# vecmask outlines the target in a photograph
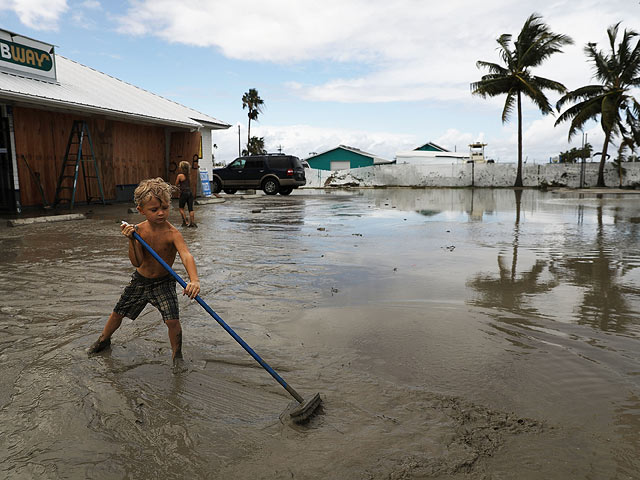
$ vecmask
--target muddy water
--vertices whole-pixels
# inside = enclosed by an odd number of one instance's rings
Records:
[[[84,351],[101,330],[131,271],[118,222],[139,219],[122,205],[94,209],[90,220],[0,229],[0,367],[0,478],[83,478],[444,479],[606,479],[640,478],[640,296],[639,209],[636,195],[597,197],[529,191],[387,189],[328,193],[296,192],[289,197],[259,197],[197,207],[198,228],[183,231],[198,265],[206,302],[304,396],[321,391],[325,406],[306,426],[294,426],[282,415],[291,399],[197,304],[181,299],[187,373],[172,375],[167,331],[156,311],[148,307],[134,323],[125,319],[108,352],[88,359]]]

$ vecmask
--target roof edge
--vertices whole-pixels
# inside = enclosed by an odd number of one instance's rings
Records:
[[[114,117],[144,120],[148,123],[166,125],[170,125],[183,127],[191,129],[207,126],[200,122],[193,120],[193,122],[182,122],[174,120],[124,112],[116,110],[92,106],[42,97],[13,92],[6,91],[0,91],[0,98],[4,98],[10,100],[15,100],[38,106],[44,106],[48,105],[66,110],[75,110],[83,112],[98,113]]]

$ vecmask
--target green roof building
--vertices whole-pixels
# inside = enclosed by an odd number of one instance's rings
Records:
[[[414,151],[425,151],[444,152],[448,152],[448,150],[432,142],[428,142],[428,143],[414,149]]]
[[[356,168],[388,163],[393,163],[393,162],[363,151],[356,148],[343,145],[339,146],[322,153],[312,155],[306,159],[310,167],[314,169],[335,171],[337,170]]]

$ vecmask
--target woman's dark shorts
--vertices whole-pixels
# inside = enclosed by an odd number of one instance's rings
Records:
[[[179,208],[183,209],[185,205],[186,204],[187,204],[189,212],[193,211],[193,204],[194,200],[193,193],[190,191],[184,191],[180,194],[179,201]]]
[[[176,280],[170,275],[158,278],[147,278],[135,271],[132,275],[130,283],[126,287],[114,309],[115,313],[128,317],[135,320],[149,302],[159,310],[164,321],[175,319],[179,319],[179,306],[176,291]]]

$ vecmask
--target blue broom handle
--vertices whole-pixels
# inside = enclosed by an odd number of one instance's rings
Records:
[[[303,403],[304,399],[266,362],[228,325],[224,321],[198,294],[195,299],[237,342],[279,383],[300,403]],[[184,289],[188,284],[145,242],[138,233],[134,231],[133,236],[176,280]]]

